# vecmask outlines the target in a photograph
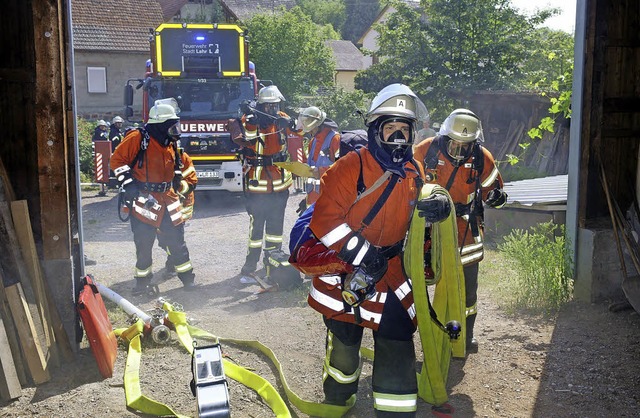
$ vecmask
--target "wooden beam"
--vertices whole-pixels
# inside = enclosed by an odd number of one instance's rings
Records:
[[[24,386],[29,383],[26,372],[23,356],[20,347],[19,336],[13,320],[2,280],[0,280],[0,317],[3,321],[14,365],[15,365],[19,381]]]
[[[70,212],[68,193],[70,159],[68,154],[75,151],[66,145],[66,126],[75,121],[67,121],[65,110],[67,106],[65,94],[67,87],[67,63],[65,55],[67,48],[65,40],[64,25],[60,23],[66,21],[58,2],[33,2],[34,39],[41,40],[35,43],[35,114],[48,116],[35,118],[39,173],[40,208],[42,232],[43,258],[49,260],[71,259],[70,249],[71,245]],[[71,278],[65,285],[71,295]]]
[[[15,399],[21,396],[22,390],[13,358],[7,334],[5,330],[4,323],[0,315],[0,398],[6,401]]]
[[[37,334],[29,308],[20,283],[19,282],[9,286],[5,286],[5,291],[18,333],[20,337],[20,341],[31,376],[36,385],[49,381],[50,377],[43,351],[37,338]]]
[[[11,183],[3,163],[0,158],[0,174],[2,186],[3,186],[6,200],[10,202],[11,201],[15,200],[15,194],[12,187]]]
[[[67,361],[73,360],[74,356],[65,330],[55,303],[51,303],[51,295],[41,269],[40,262],[36,249],[26,200],[19,200],[11,203],[11,210],[17,237],[28,274],[29,274],[41,317],[42,324],[45,331],[45,336],[48,346],[52,350],[52,354],[56,355],[58,348]]]

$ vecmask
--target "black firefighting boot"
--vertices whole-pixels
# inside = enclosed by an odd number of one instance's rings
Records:
[[[151,277],[135,278],[136,282],[135,286],[132,290],[132,295],[135,296],[150,294],[154,293],[154,289],[151,285],[151,281],[152,275]]]
[[[466,351],[474,353],[478,351],[478,342],[474,335],[474,327],[477,314],[473,314],[466,317]]]
[[[193,273],[193,269],[183,273],[178,273],[178,278],[182,281],[183,285],[183,290],[188,291],[192,291],[197,289],[197,285],[195,283],[195,274]]]
[[[241,270],[241,274],[245,275],[253,273],[257,270],[257,264],[262,252],[262,248],[250,248],[248,253],[244,264]]]

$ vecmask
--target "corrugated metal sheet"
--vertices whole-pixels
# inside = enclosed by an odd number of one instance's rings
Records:
[[[567,200],[568,182],[568,175],[557,175],[541,178],[524,180],[505,183],[504,189],[508,195],[507,206],[528,206],[534,208],[538,206],[566,205]]]

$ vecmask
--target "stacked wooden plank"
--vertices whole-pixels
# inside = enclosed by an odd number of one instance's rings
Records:
[[[24,386],[31,384],[37,385],[50,380],[50,370],[63,361],[70,361],[74,356],[59,314],[52,298],[42,271],[34,240],[27,204],[26,200],[16,200],[7,174],[0,159],[0,354],[0,399],[9,400],[19,397]]]

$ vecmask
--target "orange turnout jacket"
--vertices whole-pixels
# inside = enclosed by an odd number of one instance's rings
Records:
[[[255,139],[257,140],[252,144],[243,144],[245,165],[245,190],[256,193],[267,193],[283,191],[289,188],[292,183],[292,177],[291,173],[277,166],[273,165],[271,158],[286,150],[286,144],[281,143],[280,134],[275,124],[270,124],[265,128],[261,128],[257,125],[246,122],[246,115],[241,118],[245,128],[246,139],[249,141]],[[288,118],[287,114],[283,112],[278,112],[279,116]],[[287,129],[281,134],[288,135],[291,131]]]
[[[448,155],[440,141],[436,141],[438,137],[433,137],[425,140],[415,147],[414,154],[415,160],[424,165],[426,183],[435,183],[446,188],[447,184],[452,183],[448,190],[456,208],[458,235],[458,245],[461,249],[461,260],[463,265],[473,264],[482,260],[484,255],[483,248],[483,218],[477,212],[471,215],[470,211],[477,186],[481,194],[481,201],[485,201],[489,192],[495,188],[503,189],[503,180],[499,172],[492,155],[486,148],[481,147],[482,153],[477,155],[484,160],[482,162],[476,161],[476,153],[474,152],[456,169],[453,163],[453,159]],[[436,148],[437,152],[428,152],[432,145]],[[482,167],[482,172],[478,173],[478,167]],[[432,162],[425,161],[425,157]]]
[[[159,226],[167,210],[175,226],[183,222],[181,212],[183,208],[178,194],[170,186],[164,191],[153,191],[149,186],[164,183],[170,185],[174,177],[176,154],[172,145],[164,146],[152,138],[149,139],[148,147],[142,156],[142,166],[135,160],[141,147],[142,135],[139,130],[132,130],[125,137],[112,156],[110,162],[110,168],[115,171],[129,166],[133,178],[137,181],[141,196],[137,200],[141,199],[145,200],[150,194],[156,199],[160,208],[154,209],[155,217],[150,218],[143,208],[134,203],[133,215],[143,222],[155,226]],[[195,184],[197,180],[195,169],[182,180]]]
[[[368,150],[363,148],[360,152],[362,165],[357,153],[352,152],[341,158],[331,166],[321,179],[321,193],[316,203],[310,227],[314,234],[331,249],[339,252],[353,233],[362,227],[362,222],[383,193],[389,179],[372,192],[355,203],[357,195],[357,185],[361,165],[364,183],[368,190],[385,172]],[[405,164],[406,179],[400,178],[382,208],[368,226],[359,233],[371,244],[377,247],[385,247],[392,246],[404,240],[419,192],[415,178],[422,179],[422,169],[409,162]],[[403,271],[401,257],[397,254],[389,260],[388,269],[383,278],[377,283],[375,297],[360,304],[361,325],[377,330],[381,321],[383,309],[388,289],[394,292],[416,324],[415,310],[411,288]],[[345,309],[341,293],[341,274],[317,276],[313,278],[308,300],[310,306],[327,317],[342,321],[356,323],[352,308]]]

